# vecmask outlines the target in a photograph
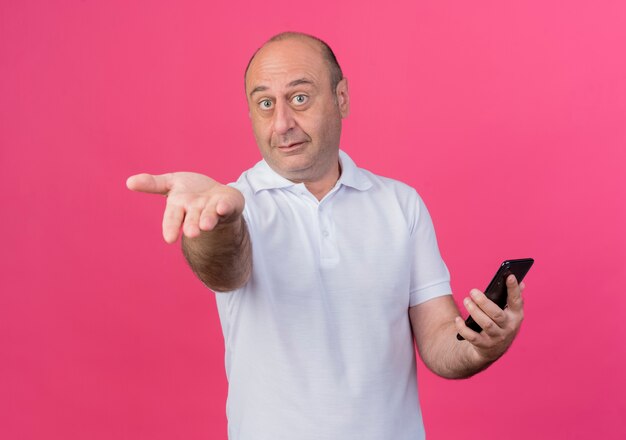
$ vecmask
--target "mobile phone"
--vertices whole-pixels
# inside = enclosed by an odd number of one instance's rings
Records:
[[[534,263],[534,259],[530,258],[521,259],[507,260],[503,262],[493,278],[484,292],[487,297],[501,308],[504,309],[507,303],[507,293],[506,280],[512,273],[516,278],[518,283],[521,282]],[[482,328],[478,325],[470,315],[465,322],[468,327],[477,332],[481,332]],[[457,334],[457,340],[465,340],[460,334]]]

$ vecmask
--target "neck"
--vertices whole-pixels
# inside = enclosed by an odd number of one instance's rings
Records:
[[[315,181],[307,182],[303,182],[308,191],[312,193],[320,202],[327,193],[333,188],[339,179],[341,172],[341,167],[338,160],[337,165],[328,173],[321,179]]]

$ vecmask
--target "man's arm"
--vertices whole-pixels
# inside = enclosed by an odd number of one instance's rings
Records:
[[[252,265],[250,237],[243,216],[239,215],[233,220],[221,222],[211,231],[202,231],[199,236],[192,238],[182,237],[182,251],[193,271],[204,284],[213,290],[220,292],[231,291],[244,285],[250,277]]]
[[[167,199],[163,220],[163,235],[166,242],[174,243],[180,234],[181,226],[183,231],[182,249],[194,273],[210,288],[219,291],[230,291],[242,286],[249,280],[252,267],[251,247],[249,233],[242,215],[245,203],[243,196],[238,190],[221,184],[206,176],[194,173],[171,173],[162,175],[141,174],[130,177],[127,181],[128,188],[135,191],[165,195]]]
[[[508,307],[502,310],[477,289],[472,290],[469,297],[464,300],[464,306],[483,330],[480,334],[466,327],[451,296],[438,297],[409,308],[409,315],[418,350],[423,361],[431,371],[445,378],[465,378],[482,371],[506,352],[520,328],[523,317],[523,304],[521,293],[525,284],[518,284],[513,275],[507,278],[508,295],[507,300]],[[457,331],[466,341],[459,341],[456,337]]]

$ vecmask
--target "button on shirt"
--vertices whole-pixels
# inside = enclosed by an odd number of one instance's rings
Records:
[[[227,406],[229,440],[417,440],[424,436],[417,391],[415,353],[408,311],[409,307],[451,292],[448,271],[440,255],[430,217],[422,200],[414,190],[401,182],[378,176],[357,167],[347,154],[340,150],[341,175],[334,188],[319,202],[303,185],[294,183],[276,174],[264,160],[244,173],[233,186],[242,192],[246,201],[244,216],[250,233],[253,253],[253,272],[248,284],[234,292],[215,293],[226,347],[225,359],[229,388]]]

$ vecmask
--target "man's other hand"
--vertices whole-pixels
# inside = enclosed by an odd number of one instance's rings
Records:
[[[142,174],[134,175],[128,178],[126,184],[130,190],[147,193],[160,194],[168,197],[163,218],[163,237],[167,243],[173,243],[178,239],[182,225],[184,235],[190,238],[198,237],[201,231],[209,231],[214,229],[218,223],[235,220],[243,212],[245,201],[240,191],[220,183],[202,174],[187,172],[177,172],[160,175]]]
[[[461,317],[456,318],[455,323],[458,333],[473,346],[476,356],[485,361],[491,362],[496,360],[509,348],[520,328],[523,318],[523,300],[521,294],[524,288],[524,283],[518,283],[514,275],[509,275],[506,281],[507,289],[507,307],[502,309],[488,298],[484,293],[477,289],[472,289],[469,297],[464,299],[464,306],[483,331],[478,333],[467,327]]]

